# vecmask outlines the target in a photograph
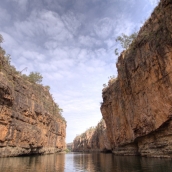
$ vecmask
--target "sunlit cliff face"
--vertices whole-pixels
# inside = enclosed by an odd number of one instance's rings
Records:
[[[13,156],[32,154],[42,154],[59,152],[65,150],[66,123],[64,119],[58,112],[54,105],[55,105],[52,97],[47,89],[43,86],[39,84],[32,83],[22,78],[21,74],[15,74],[15,73],[5,59],[4,55],[0,51],[0,117],[0,157]]]
[[[106,125],[103,119],[97,124],[97,126],[96,127],[92,127],[90,128],[86,131],[80,135],[79,135],[74,139],[72,147],[72,151],[75,152],[93,152],[97,151],[98,152],[102,151],[104,152],[111,151],[111,146],[110,144],[107,136]]]
[[[172,53],[172,24],[171,11],[172,5],[171,1],[162,0],[159,5],[154,11],[151,16],[140,30],[137,38],[123,54],[118,59],[117,66],[118,72],[118,76],[115,82],[103,91],[103,103],[101,107],[101,111],[106,123],[108,136],[112,146],[113,152],[116,154],[140,154],[144,156],[165,156],[170,157],[171,141],[170,143],[171,124],[172,126],[171,117],[171,104],[172,82],[171,69],[172,59],[171,61]]]

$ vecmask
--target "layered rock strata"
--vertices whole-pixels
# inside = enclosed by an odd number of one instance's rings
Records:
[[[111,150],[111,146],[107,137],[106,126],[106,125],[104,121],[105,120],[101,120],[95,128],[93,127],[92,127],[82,134],[76,137],[73,142],[72,149],[73,152],[89,152],[102,151],[106,152]]]
[[[101,107],[101,111],[106,124],[108,137],[112,146],[113,153],[121,155],[136,155],[156,157],[172,157],[172,0],[161,0],[159,4],[155,9],[151,16],[140,30],[138,36],[134,42],[130,45],[129,49],[124,52],[119,56],[117,64],[118,75],[117,78],[109,82],[109,86],[103,90],[103,103]]]
[[[15,71],[13,67],[9,65],[4,55],[4,50],[0,47],[0,157],[13,156],[32,154],[37,154],[52,153],[62,151],[65,147],[66,123],[57,110],[56,104],[54,102],[52,97],[46,87],[37,84],[33,84],[29,82],[22,78],[20,74]]]

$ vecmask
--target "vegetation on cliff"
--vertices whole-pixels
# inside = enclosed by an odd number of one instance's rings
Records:
[[[48,111],[49,111],[54,115],[58,116],[59,117],[65,121],[64,117],[62,115],[63,109],[60,108],[58,104],[54,102],[52,95],[49,93],[50,87],[48,86],[43,86],[41,83],[43,78],[41,74],[38,72],[29,72],[31,73],[27,76],[26,74],[22,74],[22,72],[16,70],[16,68],[10,64],[11,62],[11,58],[9,54],[6,54],[5,50],[0,46],[0,72],[4,73],[7,78],[11,81],[11,84],[15,84],[13,82],[15,79],[16,78],[20,79],[24,84],[30,86],[35,90],[36,96],[40,97],[40,98],[43,102],[44,105],[47,110]],[[52,100],[50,101],[52,102],[51,104],[44,99],[41,95],[42,95],[42,92],[46,92],[48,96],[50,96]],[[2,35],[0,35],[0,43],[2,43],[4,41]]]
[[[112,145],[113,153],[120,155],[137,155],[157,157],[171,157],[171,150],[172,146],[171,141],[172,129],[172,119],[171,114],[172,106],[171,101],[172,103],[172,67],[171,69],[172,61],[172,16],[172,0],[161,0],[159,4],[155,9],[151,16],[141,28],[136,38],[130,45],[126,51],[122,52],[118,58],[117,65],[118,75],[114,82],[103,90],[102,96],[103,98],[103,102],[101,106],[101,110],[103,117],[106,122],[108,134],[108,137]]]
[[[66,132],[66,123],[65,119],[61,116],[62,111],[59,107],[54,101],[52,96],[49,91],[49,87],[40,84],[42,77],[39,73],[32,73],[28,77],[24,76],[19,72],[14,67],[10,65],[10,56],[6,54],[4,50],[0,46],[0,132],[0,157],[14,156],[36,154],[47,154],[51,153],[60,152],[64,150],[66,146],[65,142]]]
[[[160,56],[162,53],[162,45],[166,45],[167,47],[171,46],[172,42],[172,38],[170,29],[171,29],[170,25],[171,21],[171,16],[170,12],[167,12],[163,11],[165,6],[167,6],[172,2],[169,0],[161,0],[159,4],[154,10],[151,15],[149,19],[147,19],[143,26],[140,28],[139,32],[135,32],[132,34],[128,36],[123,33],[122,35],[117,37],[115,41],[120,42],[121,46],[122,47],[124,51],[120,53],[118,53],[118,49],[116,47],[115,52],[115,54],[118,55],[118,59],[116,64],[118,71],[123,69],[125,69],[120,66],[123,66],[130,61],[134,61],[135,56],[137,55],[139,50],[140,50],[148,41],[152,50],[152,51],[156,51]],[[109,86],[117,80],[118,80],[118,76],[116,77],[110,77],[110,79],[107,85],[103,83],[103,87],[104,87],[102,91],[106,91]],[[124,61],[125,59],[125,63],[124,65]],[[156,50],[159,49],[158,51]]]
[[[135,32],[130,35],[129,36],[123,33],[122,34],[122,35],[117,37],[116,40],[116,42],[119,42],[121,46],[124,50],[127,50],[131,44],[136,38],[138,34],[139,33]],[[115,49],[115,54],[118,55],[119,55],[118,48]]]
[[[134,42],[137,37],[138,33],[136,32],[135,32],[130,35],[129,36],[123,33],[122,34],[122,35],[117,37],[116,40],[116,42],[119,42],[123,50],[126,51],[128,48],[129,50],[130,45]],[[113,75],[109,77],[109,79],[108,84],[103,84],[103,90],[101,91],[105,91],[107,87],[111,86],[116,80],[117,78]],[[119,56],[117,55],[119,55],[118,48],[116,48],[115,51],[115,55]]]

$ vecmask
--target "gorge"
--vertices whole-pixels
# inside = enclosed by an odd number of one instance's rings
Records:
[[[116,65],[118,72],[118,77],[110,79],[108,85],[102,92],[103,102],[101,106],[101,112],[106,125],[104,140],[108,140],[108,150],[110,150],[116,155],[138,155],[150,157],[172,157],[171,151],[172,149],[172,77],[172,12],[172,0],[161,0],[158,6],[154,10],[151,16],[141,28],[136,39],[131,44],[127,50],[123,51],[119,57]],[[103,144],[103,140],[95,142],[95,140],[99,140],[99,138],[103,136],[102,134],[94,136],[94,131],[86,131],[85,133],[75,138],[73,143],[74,151],[103,151],[107,146],[99,147],[95,146],[97,142]]]
[[[111,146],[109,141],[107,137],[107,133],[105,121],[102,119],[97,125],[96,127],[92,127],[90,128],[80,135],[76,136],[76,137],[73,142],[72,149],[73,152],[106,152],[111,151]]]
[[[163,157],[172,158],[172,66],[172,0],[161,0],[159,4],[154,10],[151,16],[141,28],[136,39],[131,44],[128,49],[122,52],[118,59],[116,65],[118,72],[118,77],[110,79],[107,87],[102,90],[102,95],[103,101],[100,108],[103,118],[96,127],[91,127],[85,132],[79,135],[74,139],[73,144],[68,144],[68,148],[75,152],[111,152],[117,155],[137,155],[151,157]],[[60,113],[58,105],[54,102],[53,98],[49,91],[49,88],[40,84],[34,83],[26,79],[22,72],[17,72],[14,67],[10,65],[8,57],[5,55],[5,51],[0,46],[0,143],[0,157],[40,154],[46,154],[59,152],[63,152],[66,148],[65,137],[66,139],[66,129],[67,125],[65,120]],[[72,87],[67,93],[73,95],[77,94],[80,96],[77,91],[73,93]],[[68,67],[73,64],[70,60],[64,60]],[[80,72],[84,65],[81,65],[76,73],[81,75]],[[71,83],[73,77],[69,72],[65,72],[65,76],[70,75]],[[79,110],[72,107],[72,98],[67,107]],[[92,60],[96,64],[104,64],[99,62]],[[57,59],[58,63],[53,62],[57,65],[61,61]],[[88,71],[92,71],[94,67],[88,69]],[[66,81],[65,86],[70,83]],[[70,118],[73,122],[76,119]],[[69,99],[67,95],[65,101]],[[63,75],[58,75],[59,78]]]

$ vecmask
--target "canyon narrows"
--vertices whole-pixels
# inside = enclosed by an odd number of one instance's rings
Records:
[[[98,151],[106,152],[111,151],[111,146],[109,141],[107,137],[106,125],[104,120],[102,119],[97,125],[96,127],[91,127],[83,133],[75,138],[73,142],[72,149],[73,152],[100,152]]]

